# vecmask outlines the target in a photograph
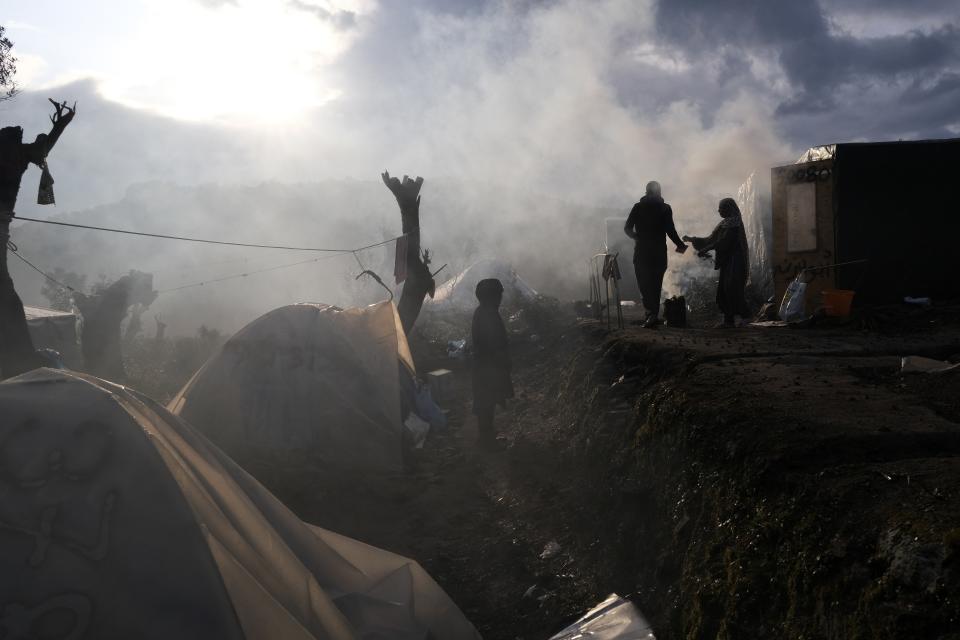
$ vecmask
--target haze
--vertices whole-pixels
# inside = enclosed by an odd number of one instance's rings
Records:
[[[245,0],[124,0],[76,3],[12,0],[0,12],[19,59],[20,96],[0,104],[0,122],[23,125],[29,137],[48,127],[46,97],[79,101],[78,116],[49,159],[57,186],[57,208],[33,205],[39,172],[32,168],[24,178],[18,214],[230,240],[355,247],[399,234],[397,207],[378,179],[382,170],[425,176],[422,216],[425,245],[452,271],[485,254],[512,259],[520,273],[542,292],[571,298],[587,287],[583,263],[600,241],[600,221],[604,215],[625,215],[648,179],[660,180],[683,232],[706,233],[713,224],[716,199],[732,194],[752,171],[792,161],[808,146],[839,141],[952,137],[960,134],[960,8],[955,2],[817,1],[687,1],[505,2]],[[310,258],[301,254],[222,250],[24,225],[13,231],[22,251],[43,266],[110,278],[134,268],[154,272],[159,289]],[[202,321],[232,330],[274,305],[301,299],[348,304],[373,300],[382,292],[352,279],[360,267],[350,256],[162,296],[153,308],[172,320],[173,330],[191,333]],[[18,270],[14,274],[26,303],[42,304],[39,276]],[[389,250],[364,256],[368,266],[389,270]]]

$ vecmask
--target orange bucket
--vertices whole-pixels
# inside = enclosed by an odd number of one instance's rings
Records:
[[[848,317],[850,313],[852,302],[855,292],[852,290],[841,290],[834,289],[822,291],[824,310],[827,316]]]

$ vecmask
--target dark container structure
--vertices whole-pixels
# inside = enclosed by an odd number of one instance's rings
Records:
[[[960,297],[960,253],[952,247],[960,236],[960,200],[957,173],[960,168],[960,139],[907,142],[849,143],[811,149],[795,164],[773,168],[771,175],[773,226],[773,272],[777,299],[782,296],[788,283],[803,269],[809,274],[808,311],[824,289],[848,289],[856,291],[854,305],[901,301],[905,296],[930,297],[935,300]],[[866,262],[837,267],[829,266],[862,260]]]

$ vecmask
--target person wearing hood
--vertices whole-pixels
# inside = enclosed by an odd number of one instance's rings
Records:
[[[496,445],[496,434],[493,424],[496,405],[504,407],[507,400],[514,397],[507,331],[499,312],[504,290],[500,279],[482,279],[477,285],[475,291],[479,304],[474,314],[472,324],[473,360],[473,412],[478,418],[479,443],[482,447],[491,448]]]
[[[675,244],[677,253],[685,252],[687,247],[676,231],[673,219],[672,208],[663,200],[659,183],[654,181],[646,184],[646,194],[633,207],[627,219],[624,229],[626,235],[636,241],[633,260],[637,281],[646,315],[644,327],[653,327],[660,323],[659,313],[663,281],[667,266],[666,237]]]
[[[735,321],[736,315],[745,318],[749,316],[749,310],[745,297],[745,289],[749,272],[749,255],[746,235],[740,211],[735,201],[731,198],[724,198],[719,203],[718,212],[722,219],[709,236],[703,238],[684,236],[683,240],[689,241],[701,255],[714,250],[715,270],[719,270],[719,277],[716,300],[723,314],[723,322],[720,327],[728,328],[736,326]]]
[[[32,143],[23,143],[23,129],[19,127],[5,127],[0,130],[0,379],[15,376],[42,365],[44,361],[35,353],[29,333],[22,302],[16,291],[8,269],[8,249],[16,250],[10,239],[10,225],[15,216],[15,207],[23,175],[31,162],[39,167],[42,171],[37,202],[42,205],[54,203],[53,180],[45,159],[75,114],[75,108],[50,100],[57,110],[50,119],[53,125],[49,134],[39,134]]]

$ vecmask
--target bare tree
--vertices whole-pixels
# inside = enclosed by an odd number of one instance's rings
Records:
[[[122,357],[121,324],[131,307],[140,305],[145,309],[156,299],[157,293],[153,288],[153,274],[132,271],[106,287],[98,287],[90,295],[76,294],[74,300],[83,317],[83,325],[81,341],[86,370],[95,375],[115,382],[124,382],[127,376]]]
[[[41,168],[41,176],[37,199],[38,204],[53,204],[53,179],[48,170],[46,158],[62,133],[75,115],[75,108],[50,100],[56,110],[50,118],[53,125],[50,134],[39,134],[33,143],[23,143],[23,128],[16,126],[0,127],[0,371],[0,376],[11,377],[42,365],[42,360],[36,356],[29,332],[23,306],[9,273],[7,252],[10,235],[10,225],[15,215],[15,206],[23,175],[31,162]],[[4,43],[0,50],[4,55],[0,62],[5,64],[9,50]],[[9,84],[8,71],[4,71],[4,80]]]
[[[402,181],[385,171],[382,175],[383,182],[396,198],[400,209],[402,222],[402,231],[406,239],[406,277],[398,306],[398,312],[405,332],[408,336],[420,313],[426,295],[434,296],[435,282],[429,269],[430,260],[429,252],[421,249],[420,238],[420,222],[419,217],[420,191],[424,179],[418,176],[414,181],[404,174]]]
[[[5,35],[5,28],[0,24],[0,101],[8,99],[12,97],[16,94],[17,90],[14,78],[16,71],[16,67],[17,59],[13,56],[11,52],[13,44]]]
[[[56,267],[51,275],[56,282],[45,280],[41,287],[41,295],[48,300],[51,308],[62,311],[71,311],[73,307],[72,290],[62,287],[59,283],[63,283],[77,292],[84,288],[86,281],[86,276],[66,270],[61,267]]]

